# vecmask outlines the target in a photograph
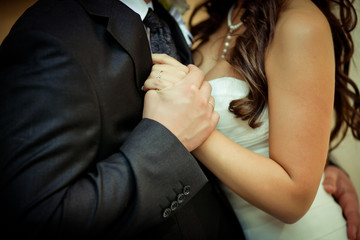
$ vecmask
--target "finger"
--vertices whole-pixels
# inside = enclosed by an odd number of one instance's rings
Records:
[[[212,124],[214,124],[213,127],[215,128],[218,123],[220,116],[218,112],[214,111],[213,110],[212,117]]]
[[[172,76],[178,78],[178,80],[181,80],[187,75],[188,71],[188,67],[187,69],[186,67],[187,71],[184,71],[184,69],[180,69],[174,66],[166,64],[156,64],[152,66],[152,71],[150,75],[150,76],[155,77],[157,77],[154,75],[158,75],[158,73],[162,71],[162,72],[166,73],[167,76]]]
[[[359,231],[360,223],[359,224],[360,219],[358,205],[358,199],[355,190],[347,188],[346,190],[344,186],[339,186],[338,189],[343,189],[343,191],[338,190],[336,193],[336,196],[334,195],[342,209],[347,222],[347,231],[349,239],[358,239],[355,237],[358,233],[357,232]]]
[[[145,118],[153,119],[154,117],[154,106],[156,106],[156,104],[154,104],[154,102],[157,103],[158,95],[158,94],[156,91],[152,90],[148,91],[147,91],[145,95],[144,102],[143,114],[142,117]]]
[[[188,73],[189,70],[187,66],[184,65],[178,61],[176,59],[169,56],[165,54],[152,54],[152,59],[154,64],[167,64],[176,67],[176,68],[185,72]]]
[[[341,197],[338,202],[341,206],[343,210],[343,212],[346,218],[355,216],[353,215],[354,211],[356,214],[358,211],[358,201],[356,193],[351,191],[352,190],[347,190],[347,191],[341,194]]]
[[[154,90],[163,90],[170,87],[174,86],[174,84],[182,80],[183,80],[186,75],[184,72],[174,69],[173,70],[171,66],[170,69],[173,72],[166,72],[170,70],[168,69],[164,71],[162,69],[165,69],[163,68],[157,68],[154,66],[152,71],[149,77],[145,82],[143,87],[142,88],[143,91],[147,91],[151,89]]]
[[[164,79],[155,78],[151,78],[151,79],[146,80],[142,88],[143,91],[154,90],[163,90],[167,88],[171,87],[175,84],[174,83],[173,81],[169,81]]]
[[[204,81],[204,73],[198,68],[194,65],[191,64],[187,67],[189,68],[189,72],[187,76],[184,79],[184,84],[189,85],[194,85],[198,90],[201,87]]]
[[[212,87],[211,86],[207,81],[204,81],[201,86],[200,89],[200,93],[205,97],[209,100],[208,101],[212,100],[213,102],[211,103],[215,103],[215,102],[211,96]]]
[[[346,217],[347,226],[347,230],[348,238],[351,239],[360,239],[358,235],[360,234],[359,231],[360,225],[359,218],[359,213],[357,212],[350,212],[352,213],[348,213],[348,215],[344,217]]]
[[[351,239],[360,239],[356,237],[360,237],[356,235],[360,234],[359,231],[360,224],[359,219],[359,213],[354,211],[354,212],[349,213],[347,217],[346,216],[347,224],[347,230],[348,238]]]
[[[338,173],[339,172],[335,171],[334,167],[330,166],[329,166],[325,168],[324,174],[325,178],[324,176],[323,186],[325,190],[327,193],[332,194],[335,192],[336,192],[336,185],[338,178]]]
[[[211,95],[208,102],[212,109],[213,111],[215,108],[215,101],[213,97]]]

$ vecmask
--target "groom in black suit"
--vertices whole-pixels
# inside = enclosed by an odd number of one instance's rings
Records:
[[[183,97],[194,101],[183,108],[183,112],[177,108],[175,97],[166,93],[157,97],[160,101],[155,121],[142,115],[144,98],[141,88],[152,68],[151,52],[145,28],[140,16],[119,0],[40,0],[19,19],[1,46],[0,51],[0,204],[2,235],[32,239],[117,239],[137,237],[141,239],[243,239],[241,228],[229,206],[208,179],[190,152],[208,136],[217,123],[209,106],[201,107],[202,117],[187,116],[186,110],[198,106],[197,100],[210,97],[210,87],[203,83],[203,77],[195,67],[191,68],[183,87],[194,83],[200,90],[193,97],[181,92],[184,88],[172,89]],[[169,24],[180,60],[185,64],[192,63],[190,51],[176,23],[160,5],[154,1],[155,12]],[[200,128],[205,129],[200,135],[186,140],[187,133]],[[155,100],[149,96],[147,105],[154,105]],[[184,122],[195,122],[189,127]],[[169,121],[167,115],[175,116]],[[132,0],[143,4],[142,0]]]
[[[130,238],[151,239],[243,239],[241,228],[227,201],[215,184],[208,180],[212,175],[206,176],[196,161],[189,152],[210,134],[216,123],[212,119],[188,117],[185,110],[192,110],[197,101],[179,110],[175,97],[165,93],[158,95],[156,120],[142,116],[144,97],[141,87],[148,76],[152,66],[151,53],[144,25],[136,7],[132,9],[120,0],[40,0],[20,18],[0,48],[0,215],[2,219],[0,229],[3,236],[22,237],[29,239],[120,239]],[[177,55],[183,64],[192,63],[191,54],[176,23],[166,11],[154,0],[155,11],[170,27],[177,51]],[[182,88],[193,83],[202,90],[206,89],[206,84],[202,84],[202,75],[193,66]],[[185,142],[186,134],[202,127],[207,130]],[[193,99],[209,98],[209,90],[199,92]],[[154,107],[155,99],[146,96],[147,106]],[[171,89],[185,99],[190,96],[178,89]],[[149,2],[149,0],[128,0],[131,4]],[[188,122],[194,122],[193,127],[186,127],[184,119]],[[200,110],[206,115],[210,108]],[[170,122],[167,115],[174,116]]]

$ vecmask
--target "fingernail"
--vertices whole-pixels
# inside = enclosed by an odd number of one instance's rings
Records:
[[[326,192],[329,192],[327,193],[335,191],[335,187],[333,185],[329,184],[324,184],[323,186]]]

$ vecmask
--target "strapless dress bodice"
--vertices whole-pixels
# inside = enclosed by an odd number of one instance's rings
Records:
[[[248,122],[236,117],[235,115],[228,110],[231,101],[237,99],[243,98],[247,96],[249,89],[245,81],[230,77],[224,77],[220,78],[209,81],[209,82],[212,87],[212,95],[215,100],[215,111],[219,112],[220,118],[216,128],[222,133],[233,141],[248,149],[268,157],[269,122],[268,117],[268,111],[266,107],[258,120],[263,124],[259,127],[254,129],[249,126]]]
[[[219,184],[222,188],[237,216],[243,228],[247,240],[313,240],[317,239],[340,240],[347,239],[346,232],[346,223],[342,215],[342,210],[334,200],[331,195],[327,194],[320,183],[315,200],[309,210],[304,217],[294,224],[286,224],[252,205],[240,197],[222,183]],[[223,134],[240,145],[264,156],[269,157],[269,127],[268,110],[266,107],[258,120],[263,124],[259,127],[254,129],[249,126],[247,121],[243,121],[228,110],[230,102],[247,96],[249,89],[246,82],[230,77],[223,77],[209,81],[212,87],[212,95],[215,100],[215,110],[220,114],[220,119],[216,128]]]

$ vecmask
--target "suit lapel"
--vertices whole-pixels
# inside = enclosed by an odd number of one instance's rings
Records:
[[[148,41],[144,27],[139,15],[134,12],[124,4],[118,0],[78,0],[90,15],[105,17],[109,19],[108,21],[107,30],[122,47],[128,52],[132,59],[135,67],[136,82],[139,90],[150,73],[152,65],[151,54]],[[174,40],[183,64],[188,64],[193,62],[190,50],[177,23],[169,13],[155,0],[153,0],[154,8],[158,15],[166,21],[171,29]]]
[[[118,0],[78,0],[91,15],[106,17],[109,19],[107,27],[107,30],[122,47],[128,52],[132,59],[135,67],[136,82],[138,86],[138,89],[140,89],[151,70],[152,65],[151,54],[148,41],[143,24],[138,14],[135,13],[124,4]]]

